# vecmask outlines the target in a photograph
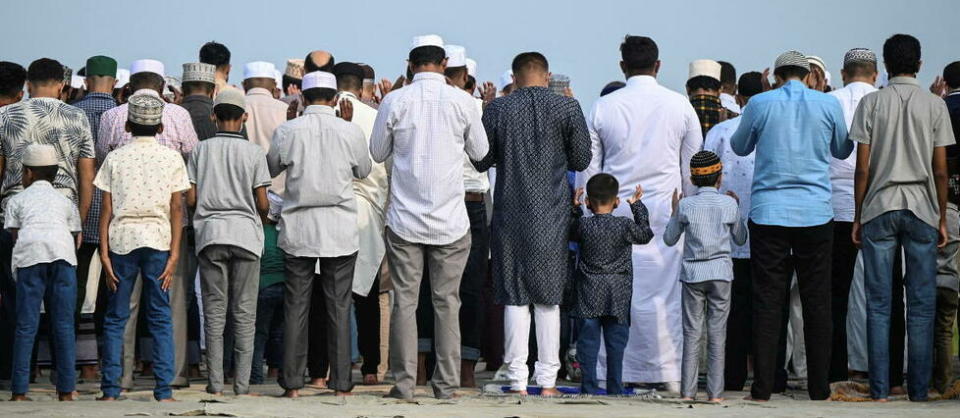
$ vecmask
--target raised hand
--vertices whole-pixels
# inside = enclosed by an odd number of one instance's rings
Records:
[[[496,98],[497,90],[496,86],[491,82],[488,81],[479,86],[480,96],[482,100],[484,105],[488,104]]]
[[[341,99],[339,103],[339,109],[337,115],[341,118],[346,121],[352,121],[353,113],[353,109],[352,102],[346,99]]]
[[[948,90],[945,80],[941,76],[937,76],[933,82],[930,86],[930,92],[940,97],[945,97]]]
[[[299,100],[294,100],[288,105],[287,114],[287,120],[291,120],[296,118],[298,116],[299,106]]]
[[[676,189],[675,189],[672,195],[671,207],[672,209],[672,214],[676,213],[679,206],[679,203],[682,198],[682,193],[681,193]]]
[[[766,91],[772,89],[772,88],[769,77],[770,75],[770,68],[768,67],[763,70],[761,80],[761,84],[764,91]]]
[[[583,195],[585,191],[584,188],[578,188],[575,190],[575,194],[573,199],[573,203],[574,207],[578,207],[582,205],[583,203]]]
[[[634,203],[641,200],[641,199],[643,195],[643,191],[642,186],[638,184],[635,189],[634,193],[633,194],[630,198],[628,198],[627,202],[632,205]]]

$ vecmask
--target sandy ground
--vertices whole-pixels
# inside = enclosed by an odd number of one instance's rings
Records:
[[[441,401],[428,396],[428,388],[423,387],[413,403],[383,398],[391,386],[357,386],[354,397],[334,397],[330,391],[305,389],[303,398],[294,400],[278,398],[282,391],[275,383],[253,386],[251,390],[263,395],[258,397],[213,396],[204,393],[205,383],[202,379],[193,380],[192,387],[174,392],[178,403],[159,403],[152,400],[151,379],[139,378],[136,391],[125,394],[126,400],[115,402],[98,402],[93,399],[99,395],[97,383],[83,383],[78,386],[81,396],[78,402],[58,402],[48,377],[39,378],[40,383],[31,386],[31,402],[5,402],[9,392],[1,392],[5,401],[0,401],[0,416],[59,416],[82,417],[147,416],[265,416],[288,417],[314,416],[337,417],[581,417],[585,416],[618,417],[705,416],[720,417],[736,416],[789,417],[845,417],[849,416],[938,417],[960,417],[960,401],[955,400],[915,403],[900,399],[887,404],[835,402],[810,402],[798,384],[784,395],[777,395],[768,403],[742,401],[747,392],[726,392],[728,401],[718,405],[701,402],[683,402],[666,393],[633,397],[572,397],[550,398],[508,396],[491,393],[498,385],[485,380],[487,390],[465,389],[460,391],[461,397],[455,400]],[[491,373],[483,373],[479,377],[489,379]]]

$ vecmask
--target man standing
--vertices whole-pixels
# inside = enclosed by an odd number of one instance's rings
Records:
[[[335,64],[335,60],[331,53],[321,50],[316,50],[309,53],[304,60],[304,72],[309,73],[318,71],[331,72]]]
[[[409,56],[408,69],[415,74],[412,83],[385,96],[379,110],[370,143],[370,151],[375,162],[382,162],[393,155],[391,194],[387,217],[387,250],[392,278],[396,293],[391,325],[391,366],[397,381],[389,396],[412,400],[417,374],[417,328],[415,318],[419,290],[425,263],[429,272],[435,316],[436,368],[432,385],[436,398],[450,398],[459,384],[460,346],[459,311],[460,307],[459,286],[470,248],[469,221],[464,203],[463,166],[464,151],[471,159],[480,160],[488,151],[487,139],[473,98],[463,91],[446,84],[444,73],[447,61],[442,39],[437,34],[415,37]]]
[[[349,312],[351,307],[351,292],[359,241],[356,200],[352,188],[352,180],[365,178],[372,169],[363,132],[358,126],[338,118],[333,107],[336,103],[337,89],[336,78],[330,73],[320,71],[306,74],[303,81],[304,115],[282,125],[276,130],[267,159],[271,175],[287,171],[286,192],[279,228],[280,232],[278,245],[285,253],[285,269],[286,273],[284,355],[283,375],[279,383],[285,390],[284,397],[296,398],[304,384],[303,376],[307,360],[308,316],[314,284],[314,271],[318,268],[326,308],[327,356],[331,362],[328,386],[340,397],[352,391]]]
[[[917,39],[909,35],[897,34],[885,41],[883,52],[887,72],[891,77],[887,87],[862,99],[852,122],[850,138],[858,143],[855,185],[856,213],[852,230],[853,243],[862,244],[867,311],[868,358],[871,396],[877,401],[886,401],[889,394],[889,348],[891,285],[894,258],[901,247],[904,251],[908,346],[908,395],[912,401],[927,401],[932,367],[934,322],[936,302],[937,248],[947,244],[947,193],[948,173],[945,148],[955,143],[948,110],[943,100],[921,89],[916,79],[921,63],[921,46]]]
[[[738,103],[736,98],[738,83],[737,75],[735,67],[731,63],[724,61],[717,61],[721,66],[721,91],[719,96],[722,104],[731,118],[737,116],[741,113],[742,109]]]
[[[199,52],[199,62],[216,66],[215,82],[216,88],[215,94],[224,89],[232,87],[228,84],[229,78],[229,74],[232,68],[230,63],[231,53],[226,46],[215,41],[210,41],[203,45]]]
[[[755,279],[753,304],[755,337],[755,378],[751,391],[752,399],[767,401],[773,388],[779,339],[782,328],[783,306],[795,263],[803,308],[804,328],[808,366],[808,391],[812,400],[825,400],[830,393],[827,375],[829,367],[831,346],[830,273],[833,230],[829,165],[831,157],[844,159],[852,152],[853,144],[849,142],[841,108],[835,98],[807,88],[802,81],[810,71],[807,58],[799,52],[789,51],[777,57],[774,73],[781,88],[754,96],[743,113],[740,125],[729,141],[736,155],[745,156],[756,150],[755,169],[751,198],[750,222],[752,274]]]
[[[13,243],[4,241],[0,251],[0,304],[0,381],[9,382],[11,377],[12,347],[16,326],[15,303],[9,303],[15,300],[15,283],[12,278],[10,265]],[[18,64],[6,61],[0,61],[0,108],[20,102],[23,96],[23,88],[26,81],[27,73],[25,69]]]
[[[691,62],[689,68],[689,75],[686,84],[687,95],[699,119],[703,137],[715,125],[721,122],[721,114],[724,110],[720,97],[721,85],[721,65],[713,60],[702,59]]]
[[[216,67],[210,64],[198,63],[183,64],[182,89],[183,99],[180,105],[190,113],[192,122],[199,141],[213,137],[218,130],[213,120],[213,95],[216,88],[215,81]]]
[[[0,61],[0,107],[19,102],[23,96],[23,88],[27,74],[25,69],[18,64],[6,61]]]
[[[272,76],[273,64],[264,62],[254,62],[247,64],[244,68],[244,79],[243,86],[246,93],[245,99],[247,116],[245,126],[247,136],[251,142],[261,146],[265,152],[269,152],[274,132],[279,126],[287,121],[287,114],[288,104],[274,98],[271,92],[276,87],[276,83]],[[282,173],[273,179],[269,190],[283,197],[286,174]],[[295,94],[300,95],[299,86]],[[290,64],[286,70],[290,73]]]
[[[302,80],[304,72],[304,59],[288,59],[281,81],[283,96],[280,100],[288,105],[295,101],[301,100],[301,92]]]
[[[582,186],[594,174],[604,172],[614,175],[621,183],[620,197],[624,200],[632,195],[634,185],[641,184],[644,190],[643,203],[649,208],[651,228],[657,236],[662,234],[670,218],[672,197],[675,190],[683,188],[687,195],[693,194],[693,187],[690,183],[689,160],[702,146],[702,132],[697,115],[687,98],[658,84],[656,78],[660,66],[658,46],[651,38],[639,36],[627,36],[620,47],[622,59],[620,66],[627,79],[626,86],[601,98],[595,103],[588,119],[592,144],[592,160],[590,166],[578,178],[577,184]],[[680,273],[683,245],[669,247],[660,239],[650,244],[633,247],[634,275],[630,337],[624,359],[623,381],[628,382],[667,382],[669,391],[680,392],[682,338]],[[618,216],[629,216],[629,208],[625,205],[615,211]]]
[[[850,290],[858,251],[851,239],[852,228],[855,210],[854,203],[854,174],[856,163],[855,152],[845,159],[830,158],[830,175],[832,190],[832,202],[834,213],[834,233],[832,253],[831,310],[833,325],[830,369],[828,378],[830,382],[844,381],[848,379],[847,330],[846,324]],[[856,48],[847,52],[844,57],[844,66],[841,73],[845,87],[828,93],[839,100],[847,128],[849,129],[858,105],[863,97],[877,90],[874,86],[877,75],[877,62],[876,55],[868,49]]]

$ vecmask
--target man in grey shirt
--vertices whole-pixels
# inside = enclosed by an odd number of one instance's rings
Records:
[[[234,391],[237,395],[248,393],[255,333],[256,309],[259,284],[260,256],[263,251],[263,237],[261,219],[269,210],[266,189],[271,183],[264,152],[259,146],[248,141],[240,133],[246,118],[243,93],[235,89],[225,89],[216,98],[213,109],[219,131],[215,136],[199,144],[192,153],[188,162],[188,175],[193,187],[187,194],[187,204],[195,209],[194,222],[201,280],[201,287],[205,324],[208,381],[207,392],[222,396],[223,382],[224,333],[226,318],[232,318],[231,329],[234,334],[233,350],[236,368]]]
[[[278,245],[285,253],[285,323],[283,372],[279,382],[285,390],[284,397],[297,398],[304,383],[308,344],[308,323],[315,267],[323,290],[327,336],[326,350],[330,365],[328,388],[335,390],[338,396],[351,392],[351,349],[349,316],[354,268],[359,247],[359,235],[356,199],[353,189],[353,179],[364,179],[372,169],[366,139],[360,127],[347,121],[352,117],[352,107],[347,100],[340,104],[340,110],[345,120],[339,119],[333,107],[336,103],[337,87],[334,74],[316,70],[303,76],[303,95],[306,107],[301,117],[287,122],[276,129],[267,158],[271,177],[286,171],[284,203],[280,219]]]
[[[932,367],[932,354],[936,293],[937,247],[946,245],[947,171],[945,147],[955,143],[947,109],[943,100],[920,88],[916,75],[920,67],[920,42],[912,36],[897,34],[886,40],[883,51],[885,64],[891,76],[888,87],[863,97],[854,117],[849,137],[858,143],[855,179],[855,216],[852,235],[853,242],[862,247],[867,308],[867,335],[871,397],[879,401],[886,401],[889,394],[889,338],[893,261],[900,247],[905,251],[908,337],[908,393],[912,401],[927,400]]]

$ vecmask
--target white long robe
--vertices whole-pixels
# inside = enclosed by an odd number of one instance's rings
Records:
[[[629,341],[624,354],[623,377],[624,382],[673,382],[681,379],[682,326],[680,277],[683,241],[672,247],[665,245],[659,237],[664,231],[671,215],[671,200],[674,190],[682,189],[688,195],[695,191],[689,180],[689,162],[693,154],[701,150],[703,139],[697,115],[686,97],[659,85],[652,76],[635,76],[628,79],[626,87],[601,98],[596,102],[588,120],[592,142],[593,160],[589,168],[578,175],[578,184],[581,188],[592,175],[603,172],[613,175],[619,180],[621,202],[625,201],[633,192],[637,184],[643,185],[643,201],[649,210],[651,227],[657,237],[648,244],[633,247],[634,278]],[[628,205],[621,204],[614,213],[619,216],[630,216]],[[602,377],[605,373],[605,359],[600,358],[598,370]]]

